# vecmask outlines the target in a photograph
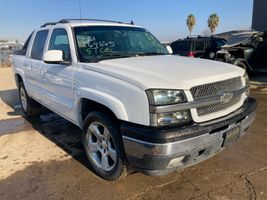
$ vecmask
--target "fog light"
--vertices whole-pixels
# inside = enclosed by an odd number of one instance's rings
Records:
[[[183,164],[181,161],[183,160],[185,156],[183,156],[181,157],[175,158],[170,161],[167,167],[167,168],[171,168],[179,166]]]

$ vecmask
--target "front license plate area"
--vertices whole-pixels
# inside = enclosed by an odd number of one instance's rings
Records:
[[[240,126],[235,126],[235,127],[231,129],[225,133],[225,138],[223,143],[223,147],[225,147],[238,140],[240,135]]]

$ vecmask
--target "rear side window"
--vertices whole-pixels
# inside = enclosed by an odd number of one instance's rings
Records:
[[[195,51],[204,51],[205,50],[204,47],[204,42],[202,41],[195,41]]]
[[[34,40],[31,52],[31,56],[30,57],[34,59],[41,60],[42,60],[42,58],[44,50],[44,46],[47,38],[48,32],[48,30],[45,30],[41,31],[37,32],[37,33]]]
[[[26,55],[26,54],[29,44],[31,38],[33,33],[31,33],[29,37],[28,37],[21,50],[19,50],[18,54],[21,55]]]
[[[68,38],[67,33],[65,29],[55,29],[52,34],[51,37],[49,44],[48,50],[59,50],[63,51],[63,57],[64,61],[70,61],[70,51]]]
[[[191,50],[191,41],[177,41],[173,43],[172,42],[171,46],[173,50],[174,53],[185,52],[190,52]]]

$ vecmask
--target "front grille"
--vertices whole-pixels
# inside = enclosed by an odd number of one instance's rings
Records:
[[[199,116],[203,116],[209,114],[221,111],[230,107],[236,104],[241,100],[241,96],[238,96],[233,98],[232,97],[231,101],[230,101],[226,103],[218,103],[212,104],[205,106],[204,106],[197,108],[197,112]]]
[[[196,86],[190,89],[190,91],[192,95],[194,100],[202,100],[207,99],[211,97],[220,96],[225,93],[227,93],[237,91],[242,88],[242,84],[241,77],[237,77],[230,79],[226,80],[212,83],[198,86]],[[230,107],[238,103],[241,99],[241,95],[233,97],[229,102],[221,102],[208,105],[200,107],[196,109],[199,116],[203,116],[209,114],[221,111]]]

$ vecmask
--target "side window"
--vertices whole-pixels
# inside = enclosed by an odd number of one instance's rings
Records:
[[[63,51],[63,60],[66,61],[70,61],[71,59],[69,44],[67,33],[65,29],[55,29],[52,33],[51,38],[49,44],[48,50],[59,50]]]
[[[204,51],[204,42],[202,41],[195,41],[195,51]]]
[[[26,55],[26,54],[28,47],[29,43],[33,33],[31,33],[29,37],[28,37],[21,50],[19,50],[18,54],[21,55]]]
[[[177,41],[173,43],[172,42],[171,46],[174,52],[174,53],[183,52],[187,52],[191,51],[191,44],[193,44],[189,41]]]
[[[44,47],[48,33],[48,30],[45,30],[41,31],[37,32],[37,33],[34,40],[31,52],[31,56],[30,57],[34,59],[41,60],[42,60],[43,53],[44,51]]]

